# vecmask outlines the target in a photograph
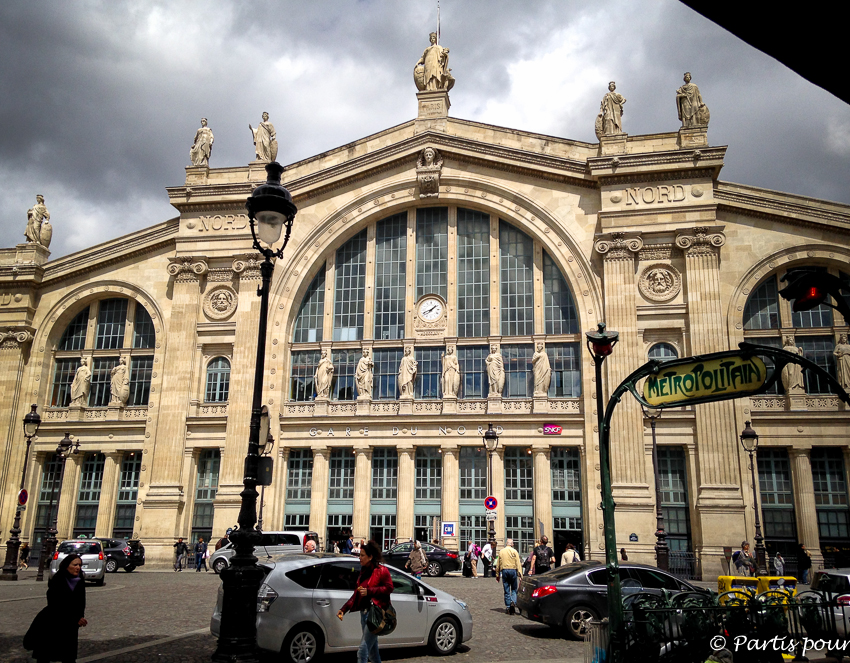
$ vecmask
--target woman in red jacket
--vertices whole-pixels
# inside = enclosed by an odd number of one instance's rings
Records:
[[[393,590],[392,580],[389,572],[382,563],[382,555],[379,545],[371,539],[361,550],[359,554],[361,565],[361,571],[354,594],[343,606],[338,612],[337,617],[342,620],[346,612],[359,610],[361,614],[362,637],[358,653],[358,663],[381,663],[378,647],[378,637],[370,632],[367,625],[367,619],[370,606],[373,602],[385,610],[390,604],[390,595]]]

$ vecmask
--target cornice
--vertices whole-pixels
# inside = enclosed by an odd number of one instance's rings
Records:
[[[713,200],[709,202],[695,205],[681,205],[677,206],[671,205],[663,207],[620,210],[613,210],[601,211],[597,214],[600,220],[604,220],[616,218],[623,219],[634,217],[656,217],[666,214],[672,214],[683,215],[695,213],[708,213],[713,215],[716,213],[717,205]],[[685,221],[688,223],[692,225],[692,221]]]
[[[610,186],[634,184],[640,184],[657,181],[675,181],[705,178],[709,179],[714,177],[715,168],[697,168],[695,169],[668,171],[655,171],[647,172],[643,171],[625,174],[613,175],[600,175],[600,184],[603,186]]]
[[[590,157],[587,161],[587,169],[592,176],[600,178],[614,177],[633,174],[635,171],[660,170],[688,171],[708,169],[716,173],[722,166],[727,146],[717,146],[698,149],[676,150],[613,155],[601,157]]]

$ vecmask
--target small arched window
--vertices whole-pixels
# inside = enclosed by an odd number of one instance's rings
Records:
[[[678,358],[678,353],[675,347],[671,344],[662,342],[654,345],[650,348],[648,355],[649,359],[667,360]]]
[[[231,368],[229,360],[223,357],[219,357],[214,359],[208,364],[206,385],[205,402],[225,402],[228,400],[229,392],[230,372]]]

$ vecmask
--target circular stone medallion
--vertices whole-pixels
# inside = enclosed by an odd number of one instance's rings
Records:
[[[204,297],[203,308],[207,317],[213,320],[223,320],[231,316],[235,311],[237,307],[237,296],[235,291],[230,287],[226,285],[219,285],[209,290]]]
[[[678,271],[672,266],[662,263],[655,263],[646,267],[641,273],[638,284],[641,293],[649,300],[660,302],[670,300],[680,292],[681,286],[681,277]]]

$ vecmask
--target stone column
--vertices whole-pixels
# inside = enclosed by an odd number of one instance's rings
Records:
[[[244,463],[248,448],[249,433],[253,395],[261,298],[257,296],[257,288],[261,283],[258,256],[241,256],[233,262],[233,271],[239,278],[238,304],[233,319],[236,323],[236,329],[231,367],[225,452],[222,456],[219,488],[216,494],[215,505],[214,532],[224,531],[237,520],[241,502],[240,494],[243,489]]]
[[[36,400],[36,396],[27,397],[22,391],[24,369],[29,353],[29,346],[33,338],[29,329],[16,328],[0,330],[0,394],[5,394],[3,411],[0,415],[0,441],[2,441],[2,455],[5,461],[0,469],[0,486],[5,487],[0,493],[0,527],[4,533],[8,533],[12,526],[16,511],[17,495],[19,489],[26,443],[22,428],[22,419],[29,410],[28,404]]]
[[[313,462],[311,492],[311,500],[309,526],[311,530],[318,533],[323,547],[327,543],[324,539],[327,528],[327,511],[329,480],[329,464],[330,450],[326,447],[313,448]]]
[[[209,270],[204,259],[186,258],[172,258],[167,271],[173,277],[172,306],[168,321],[168,328],[163,330],[167,343],[163,364],[163,376],[157,425],[153,436],[154,442],[150,464],[149,487],[142,507],[140,528],[145,532],[146,545],[155,558],[170,558],[172,544],[178,533],[180,518],[185,499],[181,477],[186,428],[186,420],[191,392],[194,354],[186,351],[194,346],[200,302],[199,280]],[[161,555],[151,548],[162,548],[165,552]]]
[[[506,533],[505,508],[505,483],[504,460],[504,447],[500,446],[492,455],[492,494],[496,498],[498,503],[497,518],[495,525],[496,537],[500,548],[504,545]]]
[[[361,538],[369,539],[372,474],[372,449],[368,447],[355,447],[356,458],[355,463],[354,490],[352,532],[357,540]]]
[[[180,510],[180,515],[178,519],[176,537],[181,537],[190,542],[195,498],[196,493],[199,456],[201,449],[190,447],[186,447],[183,454],[183,464],[181,484],[184,488],[185,499]],[[165,547],[166,552],[173,557],[173,551]]]
[[[414,538],[414,497],[415,475],[414,471],[415,465],[415,449],[411,446],[398,448],[398,458],[397,523],[397,538],[402,540]]]
[[[788,450],[792,465],[792,473],[795,513],[797,528],[797,538],[798,542],[805,545],[812,555],[812,568],[816,569],[823,564],[823,556],[821,552],[818,522],[814,493],[810,457],[811,449],[801,449],[793,448]]]
[[[21,527],[22,531],[20,537],[22,541],[29,541],[33,548],[35,520],[38,508],[45,462],[52,452],[42,451],[35,451],[31,447],[29,467],[25,486],[28,491],[30,498],[28,509],[22,513]]]
[[[460,518],[459,509],[459,446],[448,445],[442,447],[443,462],[442,467],[442,482],[441,505],[442,521],[459,522]]]
[[[553,528],[552,495],[550,459],[551,447],[532,447],[533,461],[533,487],[534,521],[535,540],[539,540],[544,532],[550,541],[554,545]],[[543,526],[543,532],[539,531],[541,522]]]
[[[76,454],[70,454],[66,460],[59,498],[59,503],[57,523],[57,538],[60,542],[72,536],[73,520],[75,515],[80,474],[85,454],[81,452]],[[48,528],[52,523],[48,523]]]
[[[104,468],[101,485],[100,498],[95,533],[97,537],[111,537],[115,517],[120,476],[120,468],[123,457],[123,452],[107,452],[105,456]]]
[[[287,484],[289,447],[281,446],[273,453],[276,457],[275,462],[271,491],[267,488],[266,508],[269,515],[263,518],[265,522],[273,524],[274,529],[284,529],[286,493]],[[268,530],[273,528],[267,526]],[[283,436],[279,435],[279,439]]]

